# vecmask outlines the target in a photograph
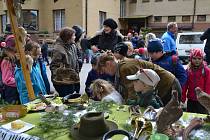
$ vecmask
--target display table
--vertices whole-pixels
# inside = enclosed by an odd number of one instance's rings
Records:
[[[73,139],[69,136],[69,132],[70,128],[68,128],[61,130],[57,130],[57,133],[44,133],[40,131],[41,130],[37,128],[37,126],[40,122],[41,116],[45,114],[45,112],[38,112],[34,113],[29,113],[24,117],[19,119],[24,121],[35,125],[36,126],[32,129],[24,133],[35,136],[40,136],[40,133],[44,138],[44,140],[69,140]],[[128,126],[128,122],[130,115],[128,109],[127,105],[126,107],[125,105],[123,109],[119,109],[119,106],[115,105],[113,105],[111,109],[111,113],[109,113],[109,120],[113,121],[118,124],[118,128],[121,129],[126,129],[126,126]],[[199,114],[187,113],[185,112],[182,117],[181,120],[182,118],[183,123],[188,122],[193,118],[196,117],[200,117],[204,118],[206,115]],[[209,139],[208,137],[207,139]],[[142,110],[143,112],[143,109]]]

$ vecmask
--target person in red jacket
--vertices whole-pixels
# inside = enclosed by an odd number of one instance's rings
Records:
[[[187,110],[188,112],[199,113],[207,113],[207,111],[198,101],[196,96],[195,89],[196,87],[200,87],[201,89],[202,90],[208,94],[210,94],[210,70],[207,65],[205,61],[203,60],[204,56],[204,55],[201,49],[195,48],[197,49],[192,49],[190,53],[190,62],[186,70],[187,72],[188,77],[187,81],[183,87],[182,94],[182,103],[185,103],[187,97]]]

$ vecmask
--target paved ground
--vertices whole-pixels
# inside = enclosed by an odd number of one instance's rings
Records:
[[[88,64],[84,63],[82,69],[80,73],[80,77],[81,81],[80,83],[81,87],[80,89],[80,93],[83,94],[85,90],[85,83],[87,76],[87,75],[91,68],[91,64]],[[55,91],[55,90],[52,84],[51,79],[51,73],[49,69],[49,66],[47,66],[47,72],[51,88],[51,91]]]

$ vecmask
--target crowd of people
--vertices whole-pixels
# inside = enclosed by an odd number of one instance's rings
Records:
[[[197,113],[207,113],[206,109],[198,102],[195,91],[195,87],[200,87],[200,89],[210,95],[210,70],[208,66],[209,62],[210,48],[209,44],[210,36],[209,29],[201,36],[201,40],[207,39],[205,49],[207,64],[204,60],[204,54],[201,49],[192,49],[190,53],[190,61],[185,70],[179,59],[175,41],[175,35],[178,29],[177,23],[174,22],[168,23],[166,32],[158,39],[154,33],[149,33],[144,36],[136,32],[130,33],[125,37],[117,30],[118,26],[116,21],[108,17],[103,24],[103,29],[99,31],[91,38],[86,37],[85,32],[81,26],[77,25],[70,27],[66,27],[62,28],[54,44],[54,48],[51,60],[49,63],[47,49],[48,47],[46,42],[39,44],[31,40],[27,41],[24,47],[26,56],[27,65],[29,69],[35,96],[38,97],[40,93],[45,94],[51,94],[50,87],[46,71],[45,60],[49,66],[51,73],[51,80],[56,91],[61,98],[75,93],[80,93],[80,79],[79,74],[86,58],[86,63],[91,62],[92,68],[88,73],[85,85],[85,91],[89,98],[99,101],[111,101],[119,104],[138,105],[144,107],[152,106],[158,108],[165,106],[170,100],[172,96],[172,90],[177,90],[180,104],[184,104],[187,100],[187,111]],[[18,55],[15,46],[15,42],[14,35],[9,35],[2,44],[1,67],[1,74],[3,83],[1,97],[7,102],[11,104],[24,104],[30,101]],[[89,49],[93,50],[93,54],[90,61]]]

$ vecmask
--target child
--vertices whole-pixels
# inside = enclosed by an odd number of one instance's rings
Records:
[[[38,97],[39,93],[46,94],[46,89],[45,84],[42,77],[39,62],[38,64],[37,60],[41,54],[41,48],[38,43],[33,42],[29,42],[29,43],[25,45],[25,51],[27,55],[26,54],[27,65],[30,71],[30,75],[32,84],[34,91],[35,97]],[[20,66],[17,66],[15,70],[15,79],[17,84],[17,88],[19,93],[21,104],[24,104],[29,102],[28,92],[27,90],[25,81],[23,76],[22,69]]]
[[[137,104],[141,106],[142,107],[147,107],[151,105],[152,106],[157,109],[158,108],[159,108],[163,105],[155,90],[155,88],[160,80],[160,78],[156,72],[151,69],[141,69],[134,75],[130,75],[126,77],[128,80],[132,80],[134,85],[134,88],[137,93],[137,95],[139,98],[135,101],[128,101],[128,104],[133,104],[137,105]]]
[[[192,49],[190,53],[190,62],[186,70],[188,76],[187,81],[183,87],[182,96],[182,103],[185,103],[187,97],[187,110],[188,112],[199,113],[205,113],[207,112],[205,108],[198,102],[195,91],[195,88],[198,87],[202,90],[208,94],[210,94],[210,70],[207,66],[203,59],[204,55],[201,49],[195,48],[197,49]]]
[[[7,103],[12,104],[18,104],[19,102],[19,95],[17,89],[14,75],[15,67],[15,55],[16,51],[15,44],[14,36],[13,35],[9,35],[5,40],[6,44],[5,48],[3,48],[1,67],[2,76],[2,80],[4,87],[3,98]]]
[[[97,55],[96,53],[93,57],[92,55],[91,62],[92,68],[88,73],[88,75],[85,83],[86,87],[85,86],[85,91],[89,97],[92,97],[92,92],[90,88],[90,86],[93,82],[95,80],[101,78],[99,79],[103,79],[111,82],[112,84],[114,81],[114,77],[106,74],[100,74],[99,71],[98,73],[96,69],[98,56],[101,54],[99,52]]]
[[[98,79],[94,81],[91,85],[91,89],[93,93],[93,97],[96,98],[97,98],[102,101],[111,102],[111,101],[118,104],[122,104],[123,103],[123,99],[122,97],[114,88],[108,81],[102,79]]]

